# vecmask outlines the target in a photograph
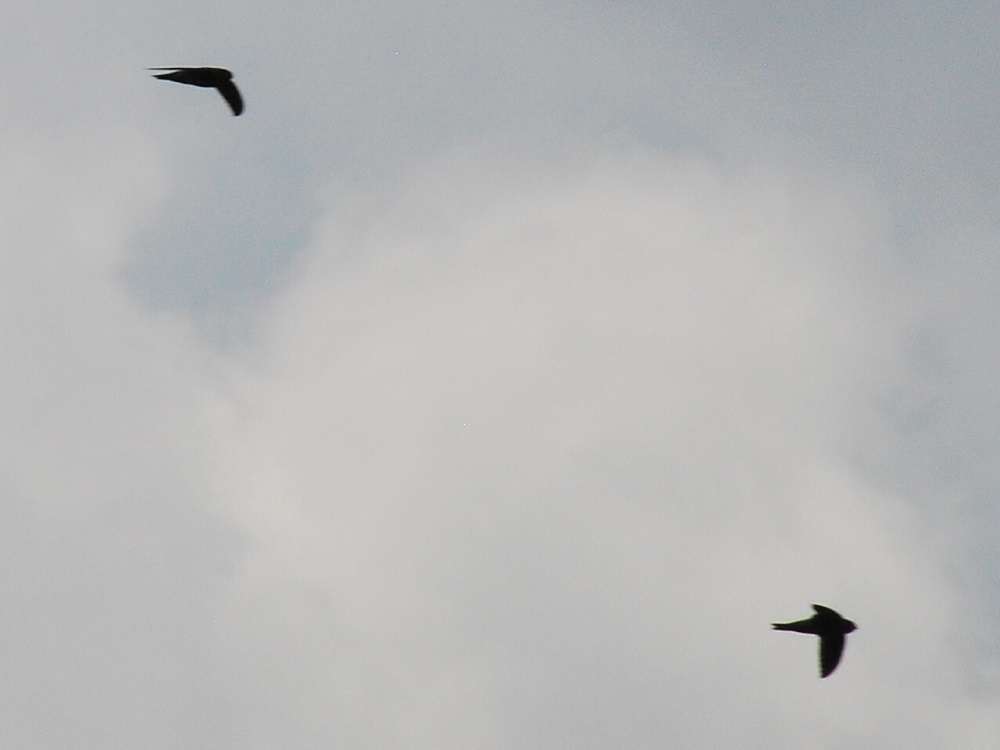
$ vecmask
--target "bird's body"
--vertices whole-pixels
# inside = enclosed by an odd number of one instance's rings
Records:
[[[845,645],[847,634],[856,630],[857,626],[851,621],[844,618],[835,611],[822,605],[812,604],[815,613],[811,618],[787,623],[772,623],[773,629],[817,635],[820,639],[820,676],[824,678],[830,675],[836,668],[841,658]]]
[[[240,115],[244,109],[243,101],[240,93],[232,80],[233,76],[232,72],[224,68],[208,67],[165,67],[163,68],[149,68],[149,70],[159,70],[172,71],[167,73],[155,74],[155,78],[201,87],[216,88],[230,106],[234,115]]]

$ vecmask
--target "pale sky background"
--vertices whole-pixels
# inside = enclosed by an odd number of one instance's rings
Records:
[[[44,1],[8,7],[1,38],[0,198],[3,467],[0,501],[0,747],[13,748],[548,750],[552,748],[995,748],[1000,746],[1000,407],[997,293],[1000,288],[1000,27],[995,4],[880,3],[707,4],[659,2],[178,2]],[[819,681],[814,638],[770,632],[769,622],[806,616],[815,600],[857,621],[839,671]],[[248,108],[236,119],[214,92],[154,81],[145,66],[215,64],[234,69]]]

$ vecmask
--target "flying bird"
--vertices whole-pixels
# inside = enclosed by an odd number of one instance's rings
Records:
[[[173,72],[154,75],[158,79],[167,80],[201,87],[216,88],[229,105],[234,115],[238,116],[244,111],[244,104],[240,93],[232,80],[233,76],[232,72],[223,68],[209,67],[155,67],[148,70],[164,70]]]
[[[811,618],[793,622],[772,624],[773,629],[818,635],[820,639],[819,661],[821,679],[829,676],[836,668],[840,661],[845,645],[847,634],[857,629],[855,623],[842,617],[839,613],[825,606],[812,604],[815,613]]]

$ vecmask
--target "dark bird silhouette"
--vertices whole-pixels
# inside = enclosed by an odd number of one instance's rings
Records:
[[[234,115],[238,116],[244,111],[244,105],[240,92],[232,81],[233,73],[225,68],[206,67],[156,67],[148,70],[165,70],[173,72],[154,75],[158,79],[167,80],[200,87],[216,88],[230,106]]]
[[[771,626],[777,630],[791,631],[817,635],[820,639],[819,661],[821,679],[829,676],[836,668],[840,661],[845,645],[847,634],[853,632],[857,627],[854,622],[844,618],[834,610],[817,604],[812,604],[815,614],[809,619],[786,623],[775,623]]]

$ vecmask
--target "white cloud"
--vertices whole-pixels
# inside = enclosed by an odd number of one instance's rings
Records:
[[[885,240],[878,213],[847,185],[791,175],[732,173],[710,165],[639,155],[548,164],[465,157],[418,174],[395,191],[340,202],[313,242],[311,259],[274,311],[262,354],[219,419],[224,436],[218,481],[234,518],[254,540],[240,595],[232,604],[242,650],[265,654],[248,735],[275,739],[273,709],[293,693],[297,746],[348,737],[350,745],[451,747],[646,746],[841,746],[860,737],[933,748],[969,724],[946,639],[957,605],[920,540],[926,536],[904,502],[870,485],[849,457],[860,426],[877,426],[876,398],[897,379],[907,300],[890,273],[866,262]],[[811,600],[838,606],[861,622],[840,673],[822,684],[815,678],[815,643],[768,633],[768,621],[805,614]]]
[[[990,157],[994,34],[987,5],[935,17],[883,9],[864,14],[765,16],[628,3],[399,6],[398,2],[283,6],[73,6],[57,2],[22,7],[6,43],[0,229],[7,260],[2,286],[3,544],[4,744],[13,747],[635,747],[994,746],[993,454],[992,315],[995,158]],[[768,632],[769,620],[801,615],[819,599],[859,621],[840,673],[820,683],[811,639]],[[168,89],[146,77],[145,65],[197,62],[231,65],[247,95],[248,115],[234,121],[211,93]],[[191,328],[246,345],[239,358],[215,353]],[[318,225],[312,198],[329,175],[338,175]],[[673,150],[706,154],[704,161],[663,156]]]
[[[0,625],[5,675],[2,691],[3,743],[12,747],[170,747],[178,724],[192,724],[204,692],[200,686],[214,650],[213,611],[240,551],[238,536],[224,526],[203,493],[206,431],[200,430],[214,362],[179,321],[147,316],[130,301],[116,273],[133,230],[156,205],[166,186],[156,149],[127,129],[112,129],[62,143],[9,132],[4,153],[0,228],[6,263],[2,280],[0,334],[5,348],[2,382],[3,523],[0,527],[5,614]]]

